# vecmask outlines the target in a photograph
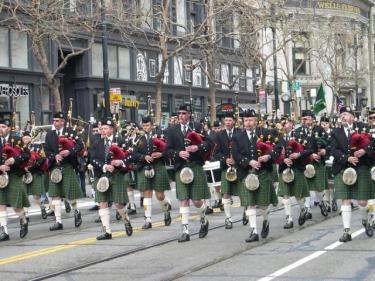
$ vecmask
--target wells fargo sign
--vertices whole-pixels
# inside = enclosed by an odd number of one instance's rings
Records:
[[[350,12],[358,14],[361,14],[361,10],[359,7],[349,4],[343,3],[339,3],[335,1],[318,1],[317,4],[317,8],[322,9],[341,10],[341,11]]]

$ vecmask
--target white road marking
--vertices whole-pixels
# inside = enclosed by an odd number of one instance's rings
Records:
[[[337,241],[324,248],[324,250],[319,250],[295,262],[285,267],[280,269],[269,275],[260,279],[257,280],[260,281],[270,281],[285,274],[286,273],[296,268],[297,268],[306,263],[317,258],[322,255],[326,253],[330,250],[332,250],[338,247],[343,244],[345,243]],[[366,231],[362,228],[352,234],[352,239],[353,239]]]

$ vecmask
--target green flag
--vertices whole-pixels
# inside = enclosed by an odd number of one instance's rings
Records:
[[[322,82],[319,88],[316,100],[314,107],[314,113],[317,114],[321,111],[325,109],[326,108],[325,95],[323,87],[323,86]]]

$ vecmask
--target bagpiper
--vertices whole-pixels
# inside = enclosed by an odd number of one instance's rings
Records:
[[[56,220],[53,226],[50,227],[50,231],[62,230],[63,228],[61,213],[61,199],[63,198],[70,201],[74,211],[74,223],[77,228],[82,224],[82,220],[80,210],[79,212],[76,199],[82,198],[82,192],[76,172],[77,160],[77,154],[83,147],[83,141],[79,138],[75,138],[73,130],[65,126],[65,116],[63,112],[58,112],[54,114],[53,121],[53,125],[52,129],[48,130],[45,139],[45,152],[48,159],[51,175],[49,179],[49,184],[48,193],[52,200]]]
[[[249,243],[259,241],[256,218],[256,206],[262,210],[263,221],[262,226],[261,237],[266,238],[269,233],[269,222],[268,217],[270,204],[276,205],[278,201],[272,182],[272,160],[279,155],[276,153],[272,153],[272,147],[268,154],[258,155],[258,138],[262,140],[264,136],[268,135],[267,131],[263,128],[257,128],[257,116],[254,110],[249,110],[244,113],[244,131],[237,134],[233,137],[233,146],[232,150],[238,174],[238,186],[241,205],[246,208],[246,215],[249,220],[250,230],[248,238],[245,241]]]
[[[98,236],[96,240],[105,240],[112,239],[112,233],[110,225],[110,214],[109,203],[114,203],[117,211],[121,217],[124,223],[125,231],[128,236],[132,236],[133,230],[125,205],[128,203],[127,187],[129,179],[125,173],[126,171],[126,162],[130,160],[122,150],[122,140],[118,137],[114,135],[114,131],[115,123],[113,119],[109,118],[105,118],[101,123],[101,130],[102,138],[97,140],[90,149],[90,158],[91,163],[94,168],[94,173],[95,179],[94,183],[95,193],[95,201],[99,203],[99,214],[103,227],[104,233]]]
[[[232,153],[233,141],[233,137],[238,133],[242,131],[235,127],[236,120],[233,114],[228,113],[224,117],[224,130],[217,133],[215,141],[217,145],[216,145],[214,153],[214,160],[220,161],[221,171],[221,192],[223,196],[222,202],[223,204],[225,216],[225,229],[232,229],[233,223],[231,213],[231,197],[239,195],[238,189],[237,178],[237,174],[235,166],[235,162]]]
[[[374,198],[374,186],[371,179],[370,169],[371,163],[371,154],[375,151],[374,142],[369,140],[369,136],[366,133],[362,134],[364,128],[362,124],[354,122],[354,114],[350,107],[342,107],[340,110],[340,115],[342,127],[334,128],[332,132],[331,150],[334,160],[332,170],[334,177],[335,191],[338,199],[342,199],[341,212],[344,230],[342,235],[339,240],[341,242],[347,242],[352,240],[350,231],[351,225],[351,212],[352,214],[351,201],[355,198],[358,202],[363,225],[367,226],[367,200]]]
[[[199,238],[204,238],[208,233],[209,222],[205,216],[206,207],[204,200],[210,197],[206,176],[202,167],[204,160],[202,154],[209,152],[209,143],[201,138],[200,134],[202,131],[200,124],[190,120],[191,118],[191,109],[186,104],[179,107],[178,115],[179,123],[168,130],[167,141],[167,157],[171,158],[175,163],[174,167],[176,172],[176,194],[177,198],[180,202],[180,211],[182,218],[182,234],[177,242],[185,242],[190,240],[189,227],[189,201],[192,200],[194,205],[199,210],[201,218],[201,225],[199,233]]]
[[[138,172],[137,170],[138,175],[137,184],[139,191],[144,192],[144,197],[143,204],[145,215],[145,222],[141,229],[147,229],[152,228],[152,222],[151,218],[152,214],[152,201],[153,191],[155,191],[156,198],[157,198],[164,213],[164,222],[167,227],[171,224],[171,217],[170,213],[171,207],[170,201],[165,197],[165,191],[170,189],[168,174],[164,164],[163,152],[165,154],[166,146],[165,140],[160,136],[154,135],[152,130],[153,126],[152,118],[149,116],[144,116],[142,119],[142,123],[144,134],[137,144],[133,152],[133,157],[137,164]]]
[[[21,166],[29,161],[30,155],[29,150],[23,148],[19,138],[10,134],[10,121],[6,119],[0,119],[0,151],[1,155],[0,160],[0,169],[1,173],[0,178],[0,241],[4,241],[9,240],[9,237],[7,223],[7,206],[11,206],[19,217],[20,221],[20,238],[24,238],[28,232],[28,222],[26,218],[24,208],[30,207],[25,184],[22,179],[23,169]]]

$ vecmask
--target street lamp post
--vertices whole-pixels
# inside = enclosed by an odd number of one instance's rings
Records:
[[[274,54],[273,55],[273,62],[274,68],[273,72],[274,76],[274,88],[275,102],[275,106],[276,114],[279,108],[278,86],[278,79],[277,68],[276,43],[276,29],[274,25],[275,25],[276,18],[275,17],[275,4],[271,4],[271,14],[273,25],[271,28],[272,32],[273,50]]]
[[[355,89],[354,89],[356,104],[356,109],[359,110],[361,105],[358,91],[358,49],[363,47],[363,45],[359,44],[357,37],[358,34],[355,34],[354,39],[354,43],[351,47],[353,48],[354,52],[355,66],[354,64],[355,72]]]
[[[108,52],[107,31],[107,27],[105,11],[105,5],[104,0],[100,0],[101,5],[101,9],[102,31],[102,42],[103,64],[103,89],[105,105],[105,117],[110,117],[110,106],[109,87],[109,78],[108,57]]]

